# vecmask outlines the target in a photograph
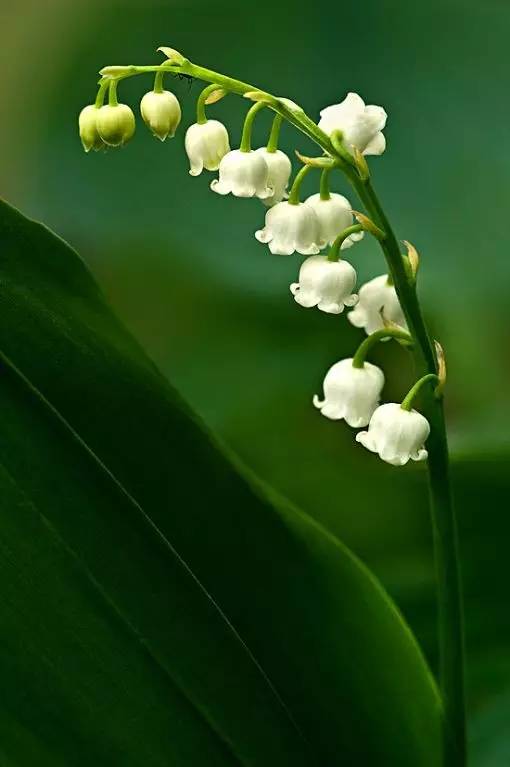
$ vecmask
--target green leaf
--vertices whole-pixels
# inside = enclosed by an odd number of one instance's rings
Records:
[[[0,570],[2,582],[0,666],[6,703],[0,716],[4,762],[16,765],[204,765],[376,765],[438,767],[441,709],[434,682],[410,631],[376,580],[344,546],[317,524],[260,485],[229,451],[210,436],[112,314],[78,256],[52,233],[3,204],[0,208],[0,282],[0,360],[2,525],[0,529]]]

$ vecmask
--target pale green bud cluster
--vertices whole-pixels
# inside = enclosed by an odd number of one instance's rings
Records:
[[[85,152],[96,151],[110,147],[121,147],[133,137],[136,127],[135,115],[129,105],[117,103],[116,94],[116,82],[112,80],[109,103],[103,106],[102,101],[107,84],[101,89],[96,104],[85,106],[79,114],[79,133]],[[163,141],[168,137],[173,137],[181,121],[181,108],[178,100],[174,94],[166,90],[156,89],[144,94],[140,104],[140,112],[145,123],[154,136]]]
[[[82,144],[87,153],[91,150],[98,151],[107,147],[118,147],[128,142],[134,134],[136,125],[134,114],[128,105],[118,104],[113,106],[107,105],[101,106],[91,105],[84,107],[79,116],[79,131]]]

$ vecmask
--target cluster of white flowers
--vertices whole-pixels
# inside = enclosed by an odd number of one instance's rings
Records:
[[[316,307],[327,314],[341,314],[346,306],[352,310],[346,316],[355,327],[363,328],[369,337],[376,332],[382,341],[386,325],[406,330],[405,318],[391,279],[385,274],[376,277],[360,287],[358,296],[354,291],[358,280],[354,266],[340,258],[340,251],[351,247],[363,237],[362,225],[355,225],[351,204],[343,195],[329,192],[328,171],[323,171],[324,184],[319,192],[300,202],[299,189],[309,168],[304,166],[288,190],[292,168],[290,160],[277,146],[281,118],[276,117],[268,146],[251,149],[251,123],[262,103],[252,107],[246,119],[240,147],[231,151],[227,128],[220,122],[206,118],[205,108],[210,93],[215,101],[214,86],[208,86],[197,102],[197,122],[186,129],[185,148],[190,164],[190,175],[197,176],[205,170],[218,172],[218,177],[211,182],[211,189],[218,194],[260,199],[268,208],[264,227],[255,233],[257,240],[268,245],[271,254],[290,255],[296,252],[309,257],[301,265],[298,280],[289,287],[296,302],[304,308]],[[382,371],[358,353],[354,357],[337,362],[329,369],[324,380],[324,399],[314,396],[313,403],[327,419],[344,421],[353,428],[369,427],[355,436],[358,442],[390,464],[402,465],[411,460],[420,461],[428,457],[424,445],[429,433],[428,421],[406,402],[379,404],[385,378]],[[318,127],[334,140],[333,133],[341,137],[345,150],[354,155],[381,155],[385,149],[384,129],[388,115],[381,107],[365,104],[359,95],[350,92],[342,102],[322,110]],[[85,107],[79,117],[80,136],[86,152],[125,144],[135,133],[135,120],[132,110],[126,105],[117,103],[115,83],[110,86],[109,105],[102,105],[104,91],[100,91],[96,104]],[[156,79],[154,90],[144,95],[140,105],[142,119],[158,139],[173,137],[182,117],[178,99]],[[329,255],[320,255],[320,250],[330,247]]]

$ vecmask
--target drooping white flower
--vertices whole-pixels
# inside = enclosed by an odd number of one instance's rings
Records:
[[[324,390],[324,399],[320,400],[316,394],[313,399],[314,406],[320,409],[322,414],[329,419],[336,420],[345,419],[346,423],[354,428],[359,428],[367,425],[379,402],[381,393],[384,383],[384,374],[378,367],[366,361],[362,367],[354,367],[352,358],[338,361],[330,368],[325,377],[323,386]]]
[[[303,203],[280,202],[268,210],[265,220],[265,227],[261,230],[257,231],[255,235],[258,241],[262,243],[268,243],[271,253],[279,255],[290,255],[296,252],[305,255],[318,254],[320,249],[318,245],[319,237],[319,224],[313,209]]]
[[[359,298],[352,292],[355,286],[357,277],[355,269],[345,260],[329,261],[326,256],[315,255],[306,259],[301,266],[299,273],[299,282],[290,285],[290,290],[298,304],[307,308],[316,306],[322,311],[333,314],[339,314],[343,311],[345,306],[353,306]]]
[[[383,318],[403,328],[408,328],[394,286],[388,283],[388,275],[381,275],[366,283],[359,289],[359,299],[355,308],[347,315],[350,321],[355,327],[364,328],[368,335],[384,327]]]
[[[256,197],[263,199],[271,197],[274,191],[268,183],[269,169],[263,157],[255,151],[249,151],[233,150],[224,156],[220,163],[219,170],[219,178],[211,181],[211,189],[222,195],[232,194],[237,197],[249,198]]]
[[[91,150],[98,151],[106,146],[100,135],[97,126],[97,116],[100,108],[93,105],[88,105],[81,110],[79,117],[79,132],[83,147],[87,153]]]
[[[329,135],[335,130],[340,130],[343,134],[344,144],[348,150],[352,152],[352,146],[356,147],[365,155],[380,155],[384,152],[386,145],[385,137],[382,131],[386,125],[387,114],[382,107],[373,105],[366,106],[362,98],[358,94],[350,92],[341,103],[327,107],[320,112],[321,118],[318,124],[319,128]]]
[[[210,171],[218,170],[221,160],[230,150],[229,139],[227,130],[223,124],[216,120],[208,120],[204,123],[195,123],[188,128],[185,137],[185,148],[190,164],[190,175],[197,176],[201,174],[204,168]]]
[[[291,162],[287,155],[280,150],[269,152],[264,146],[255,151],[260,154],[266,162],[268,169],[268,185],[274,189],[273,194],[269,197],[263,199],[264,204],[269,207],[274,205],[281,201],[288,196],[287,186],[291,174],[292,168]]]
[[[320,192],[309,197],[305,200],[305,204],[311,207],[316,214],[319,222],[319,227],[320,239],[319,246],[324,248],[327,244],[332,245],[337,236],[345,229],[353,224],[353,217],[351,203],[343,196],[336,193],[331,193],[328,199],[321,199]],[[365,232],[359,232],[351,235],[343,241],[341,248],[343,249],[351,247],[357,241],[361,240]]]
[[[372,452],[378,453],[382,460],[396,466],[401,466],[407,463],[410,459],[414,461],[423,461],[429,456],[424,446],[430,432],[430,427],[426,418],[414,409],[408,411],[404,409],[397,403],[386,403],[376,409],[370,420],[368,431],[361,432],[356,435],[356,440]]]
[[[173,137],[178,126],[181,120],[181,110],[179,102],[175,95],[169,91],[165,90],[160,92],[152,91],[145,94],[142,99],[140,105],[141,114],[144,121],[154,135],[163,142],[168,136]]]
[[[97,117],[97,127],[99,135],[105,144],[116,147],[124,144],[131,139],[135,132],[136,124],[134,115],[130,107],[124,104],[118,104],[116,105],[104,105],[98,110]]]

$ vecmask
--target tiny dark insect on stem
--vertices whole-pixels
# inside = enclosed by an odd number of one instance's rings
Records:
[[[177,78],[181,81],[187,81],[188,83],[188,88],[190,91],[193,84],[195,78],[189,75],[181,73],[177,73],[172,75],[172,76]]]

